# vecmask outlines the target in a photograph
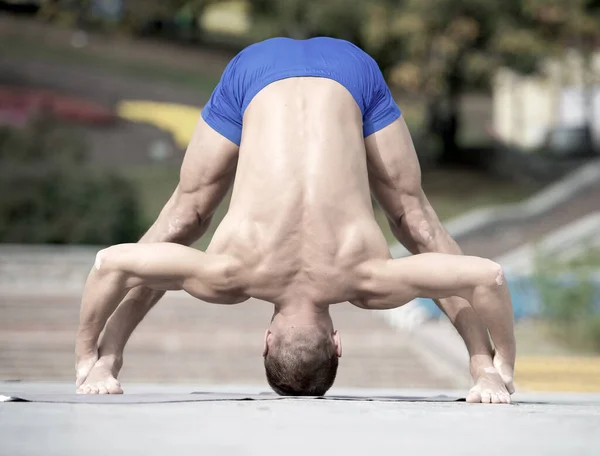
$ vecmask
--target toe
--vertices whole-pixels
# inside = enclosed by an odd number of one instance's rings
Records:
[[[109,394],[109,392],[106,386],[104,385],[99,385],[98,390],[99,394]]]
[[[493,393],[489,396],[491,396],[491,402],[495,404],[497,404],[501,402],[498,394],[494,393]]]
[[[119,382],[115,380],[108,383],[108,390],[109,394],[122,394],[123,392]]]
[[[481,403],[482,400],[480,392],[476,390],[471,390],[468,395],[466,399],[466,402],[471,403]]]
[[[96,386],[90,386],[89,389],[89,394],[98,394],[99,390],[98,392],[98,387]]]
[[[484,403],[490,403],[491,401],[491,394],[488,392],[483,392],[481,395],[481,402]]]

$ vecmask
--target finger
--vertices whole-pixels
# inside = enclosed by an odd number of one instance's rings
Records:
[[[515,393],[515,389],[512,377],[506,377],[504,380],[507,389],[510,394],[514,394]]]
[[[91,371],[97,361],[96,357],[78,361],[75,367],[76,374],[76,378],[85,380]]]
[[[89,386],[90,385],[82,385],[79,390],[80,394],[88,394],[90,393]]]

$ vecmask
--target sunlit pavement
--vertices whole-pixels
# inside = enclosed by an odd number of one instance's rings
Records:
[[[239,401],[118,405],[102,404],[0,403],[0,455],[105,455],[117,451],[130,455],[163,455],[175,452],[180,455],[260,455],[281,454],[292,455],[321,454],[502,455],[513,454],[550,455],[597,455],[600,448],[600,395],[550,394],[518,395],[513,405],[476,405],[463,403],[385,402],[309,400]],[[0,383],[0,389],[5,395],[15,391],[45,392],[72,392],[71,384],[54,384]],[[456,394],[450,391],[386,390],[336,390],[331,393],[346,394],[392,394],[406,396],[432,396],[439,393]],[[206,388],[135,385],[130,388],[131,393],[188,393],[195,390],[221,390],[217,387]],[[229,387],[222,391],[258,392],[261,388]]]

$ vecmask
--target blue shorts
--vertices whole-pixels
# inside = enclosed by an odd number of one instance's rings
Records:
[[[293,77],[321,77],[331,79],[338,82],[350,92],[360,109],[363,117],[363,133],[366,137],[382,129],[401,116],[400,110],[396,104],[377,64],[370,56],[353,44],[347,41],[324,37],[305,40],[297,40],[286,38],[274,38],[251,45],[239,53],[227,66],[216,88],[202,111],[202,117],[213,129],[239,146],[241,139],[243,114],[253,98],[266,86],[276,81]]]

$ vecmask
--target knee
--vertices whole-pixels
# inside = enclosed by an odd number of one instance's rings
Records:
[[[169,211],[167,230],[169,237],[176,239],[187,236],[198,229],[203,223],[206,217],[199,210],[195,195],[178,191],[173,203]]]
[[[420,245],[427,247],[431,246],[434,243],[436,234],[438,229],[433,222],[432,217],[430,217],[425,208],[421,206],[417,206],[405,212],[403,216],[403,221],[412,239]]]

